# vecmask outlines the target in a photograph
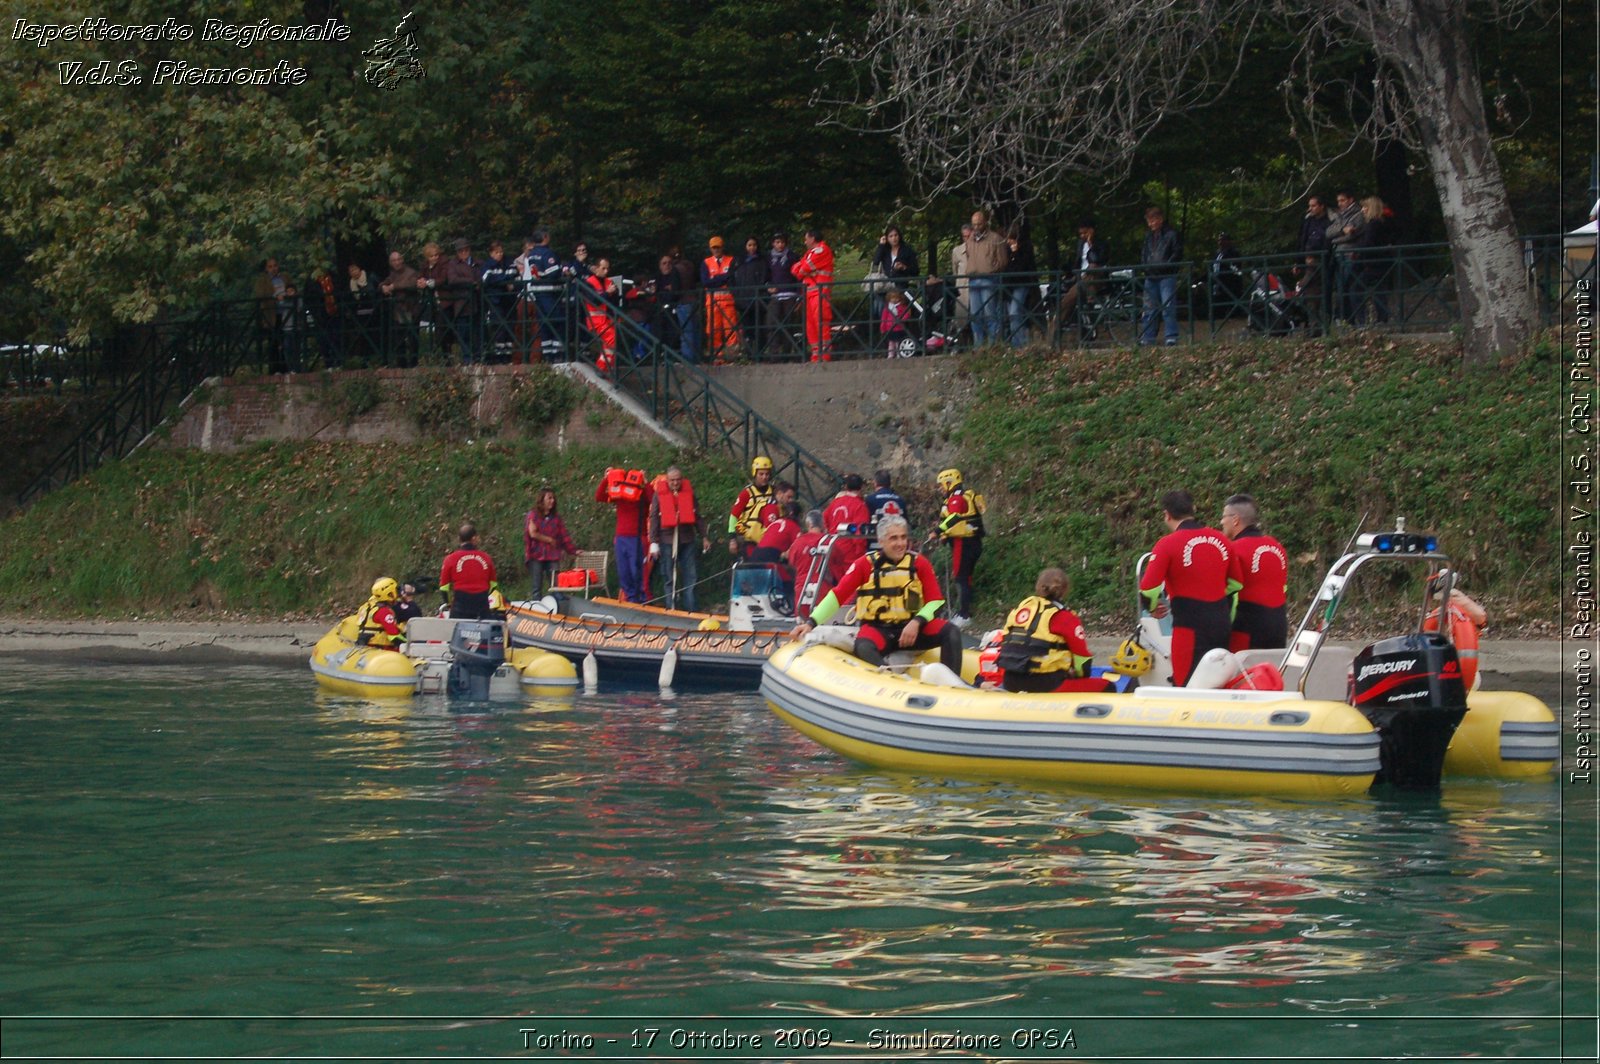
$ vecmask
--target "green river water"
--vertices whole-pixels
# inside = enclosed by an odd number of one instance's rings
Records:
[[[319,694],[306,671],[267,667],[43,666],[0,660],[0,856],[5,904],[0,930],[0,1050],[6,1058],[303,1059],[906,1060],[947,1045],[957,1058],[999,1060],[1595,1059],[1595,790],[1560,781],[1453,783],[1439,799],[1325,802],[1070,792],[1004,782],[890,775],[850,763],[786,728],[753,696],[608,692],[507,706],[381,705]]]

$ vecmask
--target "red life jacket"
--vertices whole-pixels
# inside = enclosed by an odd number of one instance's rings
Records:
[[[692,486],[687,477],[683,477],[678,491],[674,493],[669,488],[664,474],[655,479],[652,486],[659,505],[660,526],[664,529],[682,526],[691,527],[697,523],[696,506]]]

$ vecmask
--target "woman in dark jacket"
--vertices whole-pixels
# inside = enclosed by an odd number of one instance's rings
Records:
[[[883,273],[886,277],[897,282],[903,288],[918,276],[918,259],[914,250],[903,242],[900,230],[894,226],[890,226],[884,232],[874,256],[872,266]]]
[[[1393,264],[1391,226],[1383,201],[1375,195],[1363,199],[1361,205],[1365,224],[1356,235],[1354,243],[1357,274],[1361,288],[1361,304],[1356,315],[1357,324],[1362,325],[1387,322],[1389,316],[1386,291],[1391,282],[1390,275]]]
[[[870,304],[873,326],[877,327],[881,320],[888,284],[892,283],[904,292],[909,292],[912,284],[918,276],[919,265],[915,251],[903,241],[901,231],[895,226],[890,225],[883,233],[873,257],[871,266],[872,270],[881,273],[888,281],[872,287]]]

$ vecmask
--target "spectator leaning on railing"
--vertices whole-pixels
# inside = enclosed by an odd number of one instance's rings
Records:
[[[1165,323],[1165,345],[1175,346],[1179,337],[1176,300],[1177,276],[1183,257],[1182,236],[1166,222],[1164,211],[1158,207],[1150,207],[1144,212],[1148,231],[1142,246],[1141,264],[1144,268],[1144,317],[1140,338],[1140,345],[1155,344],[1158,318]]]
[[[965,241],[968,282],[974,345],[1000,341],[1003,335],[1002,276],[1009,266],[1009,250],[1004,239],[988,227],[988,216],[982,209],[972,213],[971,232]]]

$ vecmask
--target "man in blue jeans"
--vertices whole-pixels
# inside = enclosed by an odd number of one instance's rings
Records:
[[[971,217],[971,234],[964,240],[974,347],[1004,339],[1004,316],[1002,278],[1009,263],[1009,248],[1001,236],[989,228],[986,211],[978,210]]]
[[[1177,276],[1183,253],[1181,235],[1166,223],[1164,212],[1160,207],[1149,207],[1144,214],[1148,231],[1141,250],[1141,261],[1144,277],[1144,315],[1140,341],[1142,346],[1156,343],[1156,330],[1158,314],[1164,321],[1166,346],[1177,345],[1179,335],[1176,301]]]

